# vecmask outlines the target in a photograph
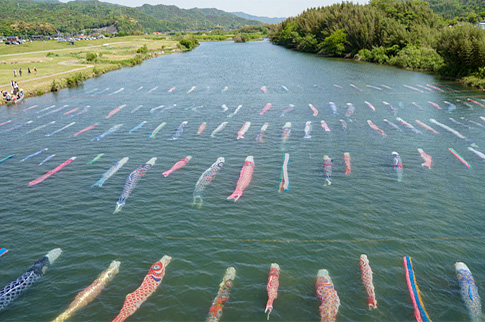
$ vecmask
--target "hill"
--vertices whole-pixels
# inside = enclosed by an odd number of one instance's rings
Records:
[[[157,6],[146,5],[136,8],[128,7],[92,0],[81,0],[62,3],[55,0],[0,0],[0,33],[17,35],[41,33],[51,33],[56,30],[65,33],[76,33],[82,30],[99,28],[114,25],[120,33],[167,31],[230,29],[240,28],[249,25],[262,25],[257,21],[247,20],[226,12],[214,9],[192,9],[186,10],[173,6],[155,5]]]
[[[447,19],[451,19],[455,17],[462,17],[467,16],[471,14],[476,14],[485,17],[485,1],[481,0],[425,0],[433,11],[441,15]]]
[[[262,23],[258,21],[245,19],[229,13],[216,9],[201,9],[197,8],[189,9],[182,9],[175,6],[159,5],[154,5],[144,4],[143,6],[135,8],[143,13],[161,20],[170,22],[174,27],[173,29],[178,30],[189,29],[196,30],[200,29],[207,30],[223,28],[221,29],[233,29],[240,28],[246,25],[261,25]]]
[[[256,16],[248,14],[241,12],[233,12],[231,13],[239,17],[250,20],[255,20],[268,24],[275,24],[280,23],[286,19],[285,17],[276,17],[272,18],[270,17],[266,17]]]

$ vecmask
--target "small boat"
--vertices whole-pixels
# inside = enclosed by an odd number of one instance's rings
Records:
[[[17,94],[13,94],[11,91],[10,93],[6,91],[1,91],[1,93],[7,104],[12,103],[17,103],[23,100],[25,94],[23,90],[24,89],[19,89],[19,91]]]

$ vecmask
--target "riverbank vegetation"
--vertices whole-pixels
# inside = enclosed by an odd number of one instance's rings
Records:
[[[91,41],[77,41],[74,46],[65,43],[58,43],[54,41],[26,43],[20,46],[0,46],[0,90],[10,90],[10,80],[15,79],[24,90],[27,96],[36,96],[51,91],[56,91],[62,88],[75,86],[90,78],[99,76],[107,72],[124,67],[134,66],[141,63],[147,59],[165,54],[189,50],[185,48],[179,49],[180,42],[166,38],[160,39],[149,39],[136,36],[129,36],[120,38],[95,40]],[[23,76],[13,77],[13,70],[22,68]],[[34,66],[37,70],[37,74],[34,73]],[[31,74],[27,73],[30,67]]]
[[[73,46],[66,42],[46,41],[28,42],[22,45],[12,46],[0,46],[0,90],[10,90],[10,80],[15,79],[25,91],[27,97],[41,95],[47,92],[78,85],[87,79],[99,76],[110,71],[124,67],[129,67],[141,64],[144,60],[166,54],[191,50],[198,46],[200,41],[213,41],[232,40],[236,37],[242,35],[248,40],[263,40],[270,30],[267,26],[249,26],[237,30],[229,31],[216,30],[209,32],[173,32],[155,35],[129,36],[94,40],[76,41]],[[13,70],[17,70],[23,68],[23,76],[13,77]],[[34,74],[33,70],[35,66],[39,74]],[[31,74],[27,74],[27,68],[31,69]]]
[[[292,17],[273,27],[269,36],[273,43],[300,51],[330,56],[351,58],[415,70],[435,72],[445,77],[456,78],[467,77],[468,81],[481,78],[485,72],[479,68],[485,67],[485,31],[472,24],[464,22],[450,27],[444,19],[431,10],[428,3],[418,0],[403,1],[383,0],[371,0],[370,4],[362,5],[345,2],[325,7],[308,9],[297,17]],[[483,82],[473,84],[483,86]]]

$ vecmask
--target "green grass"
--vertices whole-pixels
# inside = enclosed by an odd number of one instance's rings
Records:
[[[40,41],[18,45],[8,45],[0,44],[0,90],[10,90],[9,82],[14,79],[12,70],[22,68],[23,76],[14,78],[24,90],[28,96],[33,96],[50,91],[53,80],[57,83],[59,88],[73,85],[73,76],[79,81],[89,78],[98,76],[106,72],[126,66],[131,66],[135,63],[139,63],[150,56],[137,57],[136,50],[146,44],[149,54],[153,57],[178,50],[176,41],[161,39],[152,40],[143,38],[139,36],[115,37],[114,38],[75,42],[74,46],[65,42],[49,41],[44,42]],[[99,57],[95,62],[86,62],[86,53],[95,53]],[[37,69],[38,73],[34,76],[34,65]],[[29,66],[32,74],[28,75],[27,70]],[[94,73],[92,65],[95,65]]]

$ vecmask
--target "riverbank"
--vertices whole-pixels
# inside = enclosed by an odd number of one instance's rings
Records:
[[[83,81],[123,67],[136,65],[147,59],[183,51],[178,46],[178,41],[160,38],[149,39],[138,36],[129,36],[125,37],[82,41],[75,42],[73,46],[66,42],[59,43],[54,41],[40,42],[33,42],[22,45],[0,45],[0,90],[10,90],[10,80],[17,81],[28,97],[37,96],[64,88],[74,86]],[[19,73],[20,68],[23,72],[21,77]],[[17,76],[13,77],[15,69]],[[27,73],[30,68],[31,74]]]

